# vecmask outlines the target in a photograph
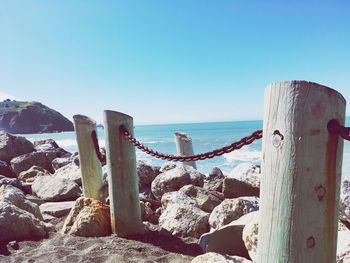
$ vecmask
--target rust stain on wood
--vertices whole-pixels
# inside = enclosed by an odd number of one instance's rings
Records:
[[[327,248],[328,251],[327,256],[329,257],[325,262],[333,262],[332,256],[335,254],[335,244],[334,239],[335,231],[338,231],[334,227],[334,218],[336,215],[335,207],[336,197],[336,168],[337,154],[339,135],[329,134],[327,143],[326,160],[326,183],[325,188],[327,189],[326,204],[326,224],[325,228],[326,232]]]

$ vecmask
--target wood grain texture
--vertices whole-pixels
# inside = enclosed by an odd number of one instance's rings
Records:
[[[109,186],[109,191],[111,215],[111,220],[112,232],[122,237],[143,233],[143,227],[141,219],[141,213],[139,199],[138,178],[137,176],[135,147],[128,141],[123,139],[119,130],[121,125],[124,125],[131,134],[133,134],[133,118],[122,113],[111,111],[104,111],[106,148]]]
[[[97,200],[101,200],[100,192],[102,185],[102,169],[101,164],[96,154],[93,142],[91,136],[92,131],[96,131],[96,122],[88,117],[80,115],[73,116],[79,153],[80,162],[80,166],[82,177],[83,192],[85,197],[89,197],[93,198]]]
[[[177,153],[178,155],[183,156],[190,156],[194,154],[192,140],[188,135],[184,133],[176,132],[174,135],[176,145]],[[188,165],[193,167],[193,168],[197,169],[195,160],[190,162],[181,162],[185,165]]]
[[[270,84],[265,90],[265,107],[264,112],[262,178],[260,194],[261,198],[258,250],[257,262],[262,263],[278,262],[283,263],[330,263],[336,261],[336,251],[339,197],[343,147],[343,141],[336,135],[330,135],[327,129],[328,120],[337,119],[343,126],[345,118],[345,100],[341,94],[327,87],[314,83],[302,81],[288,81]]]

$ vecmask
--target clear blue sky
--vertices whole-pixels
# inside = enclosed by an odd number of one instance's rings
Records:
[[[167,1],[163,0],[85,1],[30,1],[0,1],[0,98],[9,95],[18,99],[39,101],[57,110],[71,119],[74,114],[85,114],[101,122],[103,109],[122,111],[133,116],[136,123],[166,123],[252,119],[262,119],[264,89],[270,82],[297,79],[312,81],[327,85],[340,91],[350,103],[350,1],[310,1],[186,0]]]

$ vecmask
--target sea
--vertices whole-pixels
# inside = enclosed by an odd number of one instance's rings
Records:
[[[135,125],[134,130],[135,136],[144,144],[149,147],[160,152],[172,154],[176,154],[176,149],[174,135],[175,132],[184,132],[192,138],[194,153],[200,153],[210,151],[225,146],[246,136],[259,129],[262,129],[263,122],[259,120],[257,121],[243,121],[221,122],[199,123],[173,124],[151,125]],[[261,158],[261,140],[256,140],[250,145],[222,156],[197,162],[197,168],[201,173],[208,174],[214,166],[220,168],[224,173],[229,174],[236,165],[245,162],[250,162],[256,164],[260,164]],[[31,134],[25,135],[26,138],[32,141],[39,139],[53,139],[57,142],[59,146],[70,152],[78,151],[75,132],[61,132],[63,133]],[[344,141],[343,165],[342,174],[343,178],[350,178],[350,141]],[[160,166],[168,161],[156,159],[138,150],[136,151],[137,159],[152,165],[156,165]],[[100,148],[105,145],[104,134],[103,128],[98,128],[98,135]],[[346,126],[350,127],[350,117],[346,117]]]

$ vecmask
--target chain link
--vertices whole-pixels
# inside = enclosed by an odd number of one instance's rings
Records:
[[[195,161],[208,159],[228,153],[241,148],[246,145],[252,144],[255,140],[262,138],[262,130],[258,130],[252,133],[251,135],[244,137],[238,141],[234,142],[227,146],[211,151],[199,154],[188,156],[179,156],[168,154],[161,153],[150,148],[144,145],[133,136],[124,126],[120,126],[120,132],[125,140],[127,140],[131,143],[137,148],[146,153],[154,157],[164,160],[172,161],[185,162]]]

